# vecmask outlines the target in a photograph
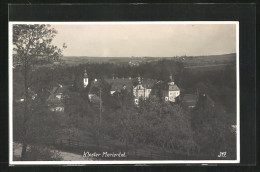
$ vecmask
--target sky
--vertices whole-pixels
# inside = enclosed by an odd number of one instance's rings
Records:
[[[64,42],[68,47],[63,51],[64,56],[82,56],[105,57],[142,57],[146,56],[153,57],[166,57],[181,56],[185,55],[190,56],[227,54],[236,52],[236,24],[157,24],[109,24],[96,24],[93,23],[89,24],[52,24],[51,26],[55,28],[58,32],[57,36],[53,40],[53,44],[61,47]]]

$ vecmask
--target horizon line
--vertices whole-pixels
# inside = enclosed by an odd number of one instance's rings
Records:
[[[110,57],[115,58],[140,58],[144,57],[159,58],[166,58],[181,57],[195,57],[210,56],[216,56],[227,55],[236,54],[236,52],[234,52],[232,53],[217,54],[205,55],[183,55],[167,56],[96,56],[80,55],[63,55],[63,57],[88,57],[95,58],[95,57],[99,58],[103,57],[101,58],[112,58]]]

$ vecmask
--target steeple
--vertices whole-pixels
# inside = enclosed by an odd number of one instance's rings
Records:
[[[88,79],[87,70],[85,69],[84,73],[83,84],[83,85],[85,89],[88,85]]]
[[[169,79],[168,85],[169,84],[170,85],[174,85],[174,81],[172,75],[173,74],[170,74]]]
[[[138,84],[141,84],[141,78],[139,74],[138,77]]]
[[[87,70],[85,68],[84,74],[84,78],[87,78],[88,77],[87,72]]]

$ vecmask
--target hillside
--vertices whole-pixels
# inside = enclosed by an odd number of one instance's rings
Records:
[[[215,55],[205,56],[185,56],[165,57],[99,57],[79,56],[64,56],[62,59],[64,60],[66,64],[71,65],[75,65],[87,63],[105,63],[124,64],[129,64],[135,66],[143,63],[152,62],[164,59],[169,59],[177,61],[182,61],[185,67],[186,66],[198,66],[205,65],[224,64],[235,63],[236,59],[236,54],[232,53],[234,54]]]

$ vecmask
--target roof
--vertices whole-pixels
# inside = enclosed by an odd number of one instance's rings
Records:
[[[124,86],[126,86],[126,89],[132,88],[133,84],[131,79],[125,79],[122,78],[118,79],[104,79],[105,81],[106,82],[111,85],[111,91],[118,91],[122,89],[123,89]],[[94,87],[99,87],[100,83],[101,80],[99,79],[95,80],[97,81],[92,81],[91,86],[90,90],[91,89]]]
[[[49,92],[50,94],[48,98],[47,97],[47,101],[50,101],[51,102],[55,100],[56,99],[56,95],[61,94],[62,94],[66,91],[67,87],[68,86],[57,85],[59,86],[53,87],[54,88],[50,91]]]
[[[188,107],[195,107],[197,103],[198,99],[198,96],[195,94],[185,94],[182,99],[183,104]]]
[[[196,100],[197,101],[198,100],[198,96],[195,94],[184,94],[182,100],[187,102],[191,101],[195,101]]]
[[[149,79],[145,79],[147,80],[142,80],[141,84],[146,88],[148,89],[152,89],[154,85],[157,81],[158,80]]]
[[[92,81],[91,83],[91,87],[99,87],[100,83],[101,80],[99,79],[95,80],[97,81]]]
[[[122,78],[118,79],[105,79],[106,82],[110,84],[111,84],[111,91],[116,91],[121,90],[125,85],[126,87],[126,89],[132,88],[133,86],[132,80],[130,79],[125,79]]]
[[[64,107],[64,104],[56,97],[54,97],[56,96],[52,94],[52,96],[51,94],[47,100],[49,104],[49,106],[54,107]]]
[[[183,102],[184,106],[189,107],[195,107],[197,103],[198,102]]]
[[[173,85],[169,86],[169,91],[180,91],[179,87],[176,85]]]
[[[64,105],[61,101],[56,98],[55,100],[51,102],[50,106],[53,107],[64,107]]]
[[[172,78],[171,78],[167,81],[169,82],[173,82],[176,81]]]
[[[169,91],[180,91],[180,89],[176,84],[172,85],[170,85],[166,82],[161,81],[157,81],[155,84],[155,88],[164,90]]]
[[[168,96],[168,91],[164,90],[163,90],[162,94],[163,92],[163,97]]]
[[[169,77],[168,83],[169,82],[174,82],[174,80],[171,74]]]
[[[136,77],[135,79],[121,78],[114,79],[110,78],[111,79],[104,79],[107,83],[111,85],[111,91],[120,91],[122,90],[125,85],[126,87],[126,89],[132,89],[133,85],[133,82],[136,81]],[[169,87],[169,85],[161,81],[159,81],[152,79],[142,79],[141,84],[143,86],[148,89],[153,89],[157,88],[158,89],[162,88],[163,90],[172,91],[180,91],[179,87],[176,85],[172,85],[174,86]],[[94,87],[99,87],[101,79],[97,79],[96,81],[92,81],[90,90]]]
[[[53,89],[51,91],[52,94],[55,94],[64,93],[67,88],[66,86],[59,85],[55,87],[53,87]]]
[[[93,93],[93,91],[94,93],[93,88],[99,88],[100,84],[100,81],[102,80],[98,79],[96,80],[91,82],[90,87],[89,93]]]
[[[61,88],[60,86],[56,92],[56,94],[63,93],[65,93],[68,87],[66,86],[62,86]]]

